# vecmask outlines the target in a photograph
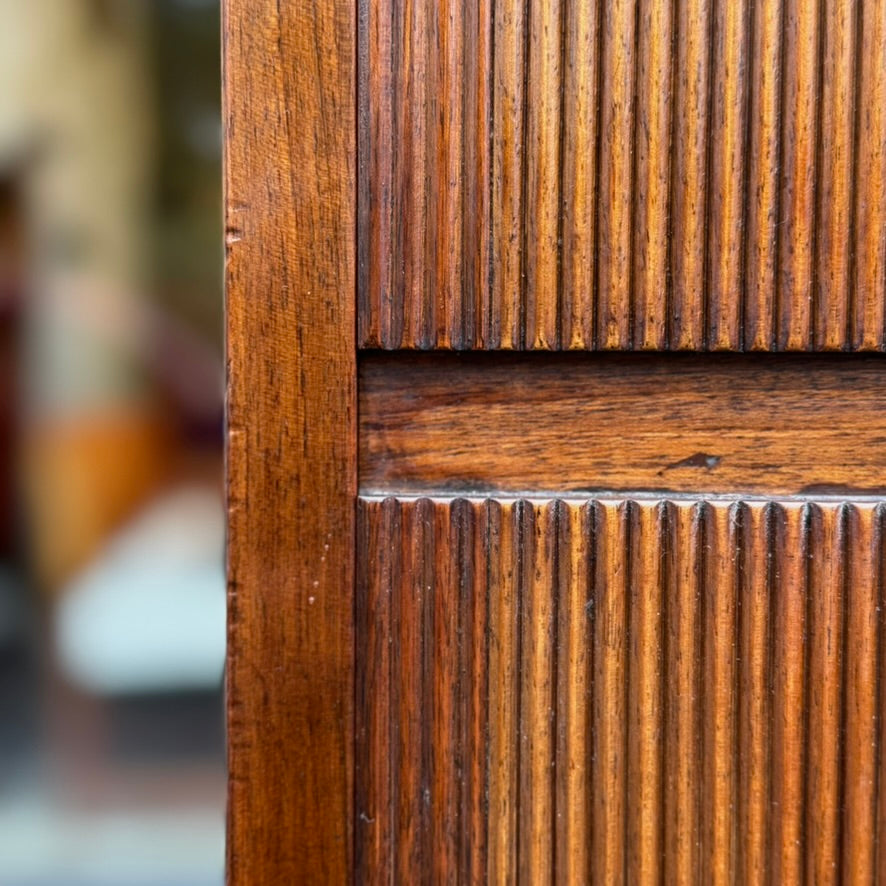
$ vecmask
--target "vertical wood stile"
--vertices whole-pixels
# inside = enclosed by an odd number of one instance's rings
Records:
[[[703,676],[698,697],[702,710],[702,743],[701,804],[703,857],[699,882],[715,886],[735,882],[735,864],[734,814],[737,794],[735,756],[736,728],[736,671],[738,656],[736,626],[739,580],[739,508],[727,503],[705,503],[697,532],[701,534],[703,542],[702,591],[703,630],[701,664]]]
[[[638,0],[612,0],[603,5],[603,58],[600,111],[599,191],[597,251],[597,344],[601,349],[629,349],[632,345],[631,339],[633,316],[632,293],[632,257],[633,229],[635,109],[637,53],[636,37]]]
[[[865,349],[882,349],[884,345],[884,290],[886,286],[886,0],[870,0],[858,7],[860,19],[860,45],[856,48],[859,78],[856,117],[856,179],[854,208],[855,256],[849,336],[849,347]]]
[[[817,182],[816,271],[814,344],[817,349],[838,350],[846,344],[849,315],[848,310],[852,284],[852,203],[854,183],[854,134],[856,106],[856,39],[859,4],[833,0],[824,0],[824,31],[821,58],[820,124],[821,136]]]
[[[752,18],[751,5],[735,2],[717,2],[711,60],[712,97],[710,107],[710,126],[702,156],[709,156],[709,182],[706,194],[708,234],[708,261],[703,316],[707,325],[705,342],[711,350],[741,350],[743,343],[742,333],[745,227],[747,192],[745,187],[750,159],[747,154],[747,117],[752,65],[750,24]]]
[[[557,594],[559,601],[557,609],[558,622],[557,669],[556,822],[554,883],[586,883],[589,875],[590,823],[588,814],[590,786],[590,697],[593,668],[591,643],[592,605],[590,593],[593,535],[593,512],[588,504],[562,502],[559,513]]]
[[[632,502],[631,543],[625,557],[630,559],[628,594],[628,706],[626,714],[628,739],[627,780],[627,845],[626,878],[631,883],[657,883],[661,855],[662,795],[662,725],[661,614],[663,598],[663,531],[667,524],[666,506],[662,503]]]
[[[625,881],[626,835],[626,797],[627,701],[626,696],[628,565],[625,558],[631,541],[631,506],[626,502],[597,501],[593,504],[595,524],[595,566],[593,590],[593,634],[594,680],[592,690],[592,802],[591,881],[616,885]]]
[[[568,349],[592,349],[595,345],[595,283],[597,260],[596,249],[598,186],[598,141],[601,137],[598,112],[600,84],[601,21],[605,0],[586,0],[586,2],[565,2],[563,87],[564,95],[562,161],[562,244],[561,283],[562,289],[561,346]]]
[[[287,4],[266,0],[224,0],[220,3],[223,56],[224,197],[226,316],[227,659],[225,673],[227,792],[226,879],[233,886],[262,882],[347,881],[353,879],[355,832],[355,644],[356,448],[357,128],[356,111],[357,9],[355,3]],[[152,433],[158,427],[149,419],[148,449],[158,456],[165,446]],[[140,29],[143,23],[120,19],[118,25]],[[150,112],[133,106],[133,119]]]
[[[847,579],[845,583],[845,611],[843,632],[845,637],[844,696],[845,715],[842,768],[844,817],[842,827],[842,874],[847,883],[868,883],[874,881],[876,871],[874,850],[879,837],[871,824],[877,817],[877,794],[883,795],[882,781],[878,785],[877,768],[878,749],[882,748],[883,710],[877,691],[883,676],[877,662],[882,660],[882,558],[883,552],[881,512],[877,505],[853,505],[847,512]]]
[[[665,546],[667,582],[665,586],[663,653],[665,657],[664,742],[665,770],[663,820],[664,877],[667,882],[684,883],[699,882],[700,812],[697,786],[701,739],[699,732],[700,638],[700,622],[701,558],[703,554],[702,510],[699,503],[680,503],[670,504],[667,541]]]
[[[669,2],[641,2],[638,16],[636,124],[634,151],[636,167],[632,292],[634,322],[631,341],[636,349],[662,349],[667,345],[668,279],[670,246],[671,120],[674,105],[672,88],[673,82],[674,4]]]

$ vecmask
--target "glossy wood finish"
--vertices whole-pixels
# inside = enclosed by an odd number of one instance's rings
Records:
[[[229,330],[229,883],[873,883],[886,869],[886,660],[882,355],[886,329],[886,1],[544,0],[289,2],[225,0],[226,211]],[[655,351],[647,354],[389,354],[413,350]]]
[[[886,295],[886,1],[778,0],[751,3],[692,0],[674,5],[651,0],[540,2],[533,0],[440,4],[395,0],[360,0],[359,343],[368,348],[883,350]]]
[[[883,768],[881,671],[883,652],[883,506],[867,503],[734,502],[699,499],[361,499],[358,515],[356,873],[358,882],[445,882],[594,883],[871,882],[883,865]]]
[[[886,394],[883,383],[884,360],[879,357],[715,356],[427,355],[385,357],[364,357],[360,370],[359,420],[360,486],[365,491],[503,490],[526,491],[665,490],[687,492],[778,494],[854,493],[881,494],[886,490]]]
[[[355,470],[354,213],[355,175],[354,12],[351,4],[226,0],[224,7],[225,74],[225,147],[228,341],[229,639],[227,673],[229,791],[227,868],[230,885],[346,882],[351,872],[352,827],[353,569]]]

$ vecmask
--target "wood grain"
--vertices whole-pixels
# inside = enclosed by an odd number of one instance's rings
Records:
[[[629,356],[384,355],[360,361],[360,483],[362,490],[414,492],[440,490],[578,491],[631,490],[773,494],[859,493],[880,494],[886,489],[886,420],[881,357]]]
[[[736,834],[742,837],[736,841],[736,878],[738,882],[766,883],[770,867],[768,827],[771,797],[771,741],[773,716],[771,685],[772,589],[777,573],[776,565],[771,556],[773,527],[777,513],[774,506],[767,502],[747,504],[737,529],[741,544],[736,558],[742,581],[742,595],[738,603],[737,657],[743,664],[738,672],[735,689],[737,730],[736,779]]]
[[[863,348],[882,341],[884,332],[883,292],[886,285],[886,66],[883,62],[883,48],[886,43],[886,2],[879,1],[858,6],[859,35],[856,50],[857,93],[855,119],[855,211],[853,216],[855,261],[847,343],[850,347]]]
[[[688,336],[674,342],[673,347],[719,350],[742,350],[745,344],[744,325],[747,299],[746,278],[746,251],[750,204],[747,186],[753,160],[748,141],[748,114],[759,113],[751,104],[753,75],[759,64],[753,62],[751,25],[762,4],[728,2],[711,4],[712,32],[704,31],[702,21],[687,23],[698,30],[693,38],[708,55],[695,63],[701,72],[708,63],[711,95],[696,93],[689,108],[680,110],[695,133],[694,141],[684,147],[698,153],[683,162],[697,164],[705,158],[707,176],[701,193],[693,194],[684,209],[695,217],[679,218],[680,209],[675,209],[675,223],[692,231],[694,250],[702,250],[704,276],[698,275],[698,256],[692,264],[696,275],[684,283],[690,287],[687,294],[674,285],[674,301],[682,306]],[[710,98],[710,102],[703,115],[697,102]],[[697,306],[698,292],[704,293],[701,313]],[[694,188],[694,179],[683,185],[687,189]],[[675,248],[682,248],[677,232]],[[706,212],[698,215],[702,201]]]
[[[876,825],[882,790],[876,776],[882,706],[877,675],[884,642],[882,616],[883,506],[864,502],[737,502],[708,499],[361,499],[357,631],[367,642],[358,656],[357,813],[357,880],[417,882],[430,870],[434,882],[601,883],[638,882],[731,883],[867,881],[884,862]]]
[[[880,354],[381,354],[381,350],[842,352],[886,350],[886,0],[734,3],[717,0],[452,0],[357,0],[357,4],[224,0],[228,346],[229,628],[228,688],[229,786],[227,869],[230,884],[339,882],[684,883],[873,882],[886,867],[885,622],[886,435]]]
[[[439,4],[393,0],[360,0],[360,80],[359,341],[362,347],[488,349],[884,350],[886,280],[886,1],[770,0],[762,3],[638,0],[539,2],[535,0]]]
[[[227,867],[229,884],[345,882],[352,875],[353,815],[353,575],[355,468],[355,260],[353,238],[356,222],[355,21],[351,4],[226,0],[224,7],[224,88],[228,341],[229,627],[227,677],[229,790]]]

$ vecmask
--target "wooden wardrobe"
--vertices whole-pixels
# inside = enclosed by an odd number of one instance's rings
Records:
[[[884,514],[886,499],[886,0],[224,0],[224,27],[229,425],[228,881],[233,886],[324,883],[393,884],[886,883],[886,628]]]

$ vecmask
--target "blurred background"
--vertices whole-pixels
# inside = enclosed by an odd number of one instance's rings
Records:
[[[212,0],[0,0],[0,886],[198,886],[222,883],[224,791],[222,688],[224,628],[222,465],[222,279],[220,183],[219,10]]]

